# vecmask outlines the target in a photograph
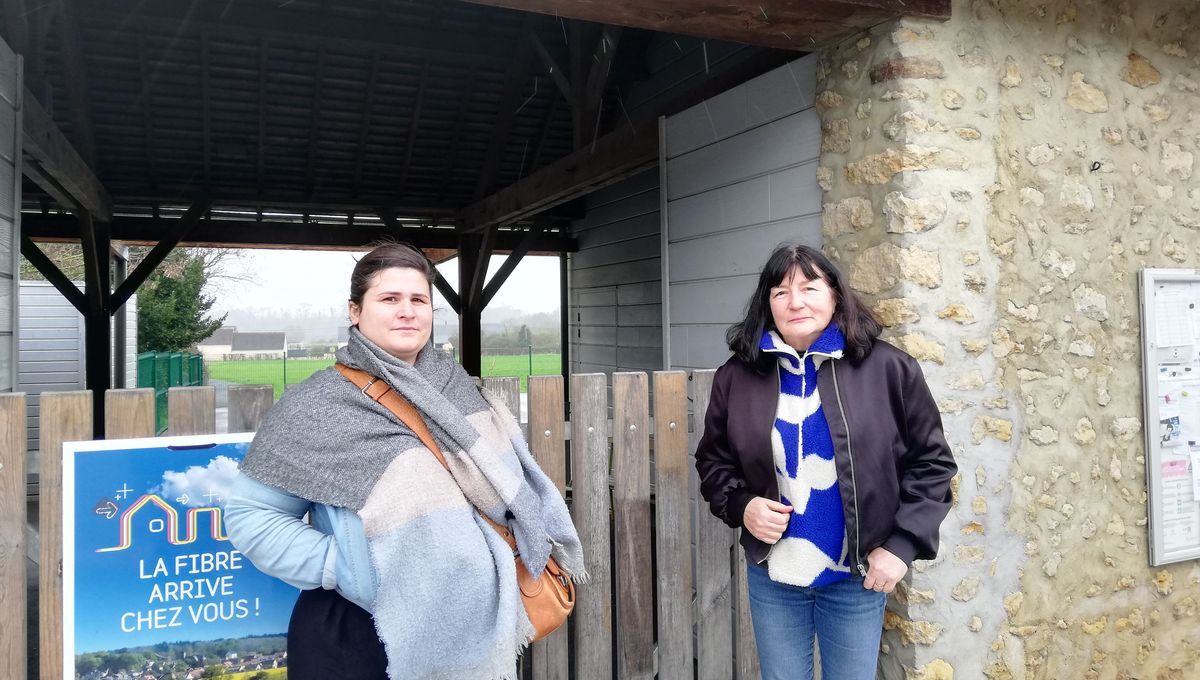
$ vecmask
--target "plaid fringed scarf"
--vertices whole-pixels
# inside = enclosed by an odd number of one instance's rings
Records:
[[[388,656],[388,672],[391,679],[513,679],[516,657],[533,635],[517,586],[512,552],[499,535],[480,518],[471,504],[514,530],[521,556],[532,573],[540,574],[550,554],[579,582],[585,577],[582,548],[559,490],[536,465],[514,417],[447,355],[427,345],[413,366],[394,358],[351,327],[349,345],[338,352],[338,361],[382,378],[420,410],[452,470],[452,477],[408,427],[330,367],[288,391],[267,416],[241,466],[243,474],[317,503],[348,508],[361,517],[378,581],[372,615]]]

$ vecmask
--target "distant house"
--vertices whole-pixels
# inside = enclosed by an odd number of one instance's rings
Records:
[[[287,351],[286,333],[280,332],[236,332],[233,337],[232,347],[229,353],[231,359],[274,359],[283,358]]]
[[[233,339],[237,333],[236,327],[230,326],[221,326],[213,335],[197,344],[197,349],[206,361],[225,359],[232,350]]]

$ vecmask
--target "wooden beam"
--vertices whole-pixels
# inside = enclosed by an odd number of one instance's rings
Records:
[[[471,3],[539,13],[558,17],[792,50],[813,51],[883,22],[903,16],[946,20],[950,17],[951,0],[807,0],[801,3],[790,0],[757,0],[753,2],[714,2],[710,0],[611,0],[604,2],[589,0],[466,0]]]
[[[558,109],[559,103],[563,99],[555,96],[547,103],[547,107],[537,139],[536,145],[532,156],[526,165],[523,161],[520,177],[526,176],[525,168],[528,167],[530,171],[538,167],[541,158],[544,150],[546,141]]]
[[[59,45],[64,71],[64,79],[71,119],[72,130],[80,155],[90,166],[96,162],[94,137],[87,88],[88,82],[82,49],[84,44],[79,33],[78,11],[73,0],[57,0],[60,6],[59,29],[60,41]]]
[[[518,247],[511,252],[501,266],[493,276],[484,289],[480,308],[486,308],[490,302],[516,267],[531,248],[537,236],[542,233],[544,226],[540,223],[535,223],[526,233]]]
[[[600,110],[612,63],[618,48],[622,28],[605,25],[601,31],[592,53],[593,61],[582,94],[583,120],[585,139],[588,135],[594,140],[598,134],[600,119]]]
[[[45,174],[53,178],[80,207],[102,221],[112,221],[112,203],[106,191],[91,169],[59,129],[49,114],[26,87],[23,96],[22,137],[24,154],[39,163]]]
[[[378,76],[380,59],[378,51],[373,51],[367,84],[365,89],[359,127],[359,133],[355,156],[355,166],[352,185],[355,195],[359,194],[366,149],[366,143],[370,129],[371,115],[373,107]]]
[[[516,53],[510,60],[506,69],[504,89],[498,105],[488,148],[483,165],[480,171],[472,200],[479,200],[492,190],[499,166],[511,134],[512,125],[516,117],[517,111],[522,105],[522,97],[527,82],[534,50],[532,41],[534,37],[534,15],[527,14],[522,26]]]
[[[321,109],[323,84],[326,53],[324,47],[318,49],[314,74],[313,98],[310,116],[309,133],[309,143],[307,151],[305,194],[311,201],[315,192],[316,150],[318,139],[318,128]]]
[[[595,144],[578,150],[463,210],[460,217],[470,230],[477,231],[492,225],[514,223],[578,196],[606,186],[654,165],[658,158],[657,128],[644,124],[640,130],[621,129],[596,140]]]
[[[425,59],[423,64],[420,78],[416,94],[414,98],[413,108],[410,118],[399,182],[396,188],[398,195],[403,196],[406,190],[406,183],[409,172],[425,95],[430,68],[430,59]]]
[[[435,269],[435,286],[452,309],[458,315],[461,311],[461,298],[451,285],[440,272]]]
[[[549,75],[565,99],[569,100],[571,97],[571,86],[564,71],[547,49],[535,32],[531,38],[534,47],[539,57],[547,69],[547,75]]]
[[[73,307],[82,314],[86,312],[86,302],[83,294],[68,277],[63,274],[56,264],[45,255],[30,238],[28,234],[23,231],[21,235],[21,253],[45,278],[49,282],[71,303]]]
[[[112,295],[111,308],[114,312],[128,301],[131,296],[145,281],[186,235],[205,215],[212,203],[211,199],[206,197],[196,200],[184,215],[175,221],[165,233],[163,237],[145,257],[128,277],[120,283]]]
[[[461,291],[468,307],[482,309],[482,296],[486,281],[486,274],[490,264],[490,258],[493,253],[496,239],[497,227],[493,225],[483,229],[479,236],[472,269],[467,279],[468,286]]]
[[[359,222],[352,226],[346,226],[285,222],[206,219],[193,227],[180,241],[178,245],[189,247],[263,248],[360,251],[377,241],[390,238],[405,241],[421,249],[458,249],[458,233],[452,228],[403,227],[390,231],[385,225]],[[130,245],[156,245],[164,238],[178,218],[116,216],[111,225],[111,237]],[[79,238],[77,222],[73,215],[26,213],[22,215],[22,234],[36,241],[76,242]],[[579,248],[576,240],[561,233],[543,233],[532,247],[538,253],[576,252]],[[501,230],[496,233],[494,252],[505,253],[517,248],[523,236],[520,231]]]
[[[422,26],[400,21],[382,22],[375,18],[352,18],[328,12],[306,10],[289,2],[258,4],[239,2],[195,2],[191,0],[110,0],[102,3],[86,2],[79,6],[81,19],[108,31],[119,32],[137,27],[151,28],[171,36],[191,36],[201,29],[231,39],[258,41],[263,38],[282,44],[304,44],[342,52],[361,54],[370,49],[378,49],[384,55],[432,57],[440,63],[472,64],[499,63],[512,57],[512,43],[484,31],[468,33],[458,30]]]

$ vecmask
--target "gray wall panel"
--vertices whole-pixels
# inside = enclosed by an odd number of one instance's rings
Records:
[[[0,39],[0,218],[0,272],[0,392],[11,392],[18,386],[16,381],[19,345],[20,311],[18,258],[20,229],[19,210],[21,199],[21,168],[20,111],[17,104],[23,85],[19,58],[4,41]]]
[[[714,368],[730,356],[724,338],[728,326],[741,317],[762,265],[771,249],[782,241],[797,241],[818,247],[821,243],[821,195],[815,176],[822,131],[814,108],[816,55],[809,55],[742,85],[666,121],[667,238],[666,271],[669,293],[667,330],[672,368]]]
[[[626,262],[633,257],[643,258],[652,256],[658,258],[661,247],[660,237],[657,233],[652,235],[628,241],[589,248],[573,254],[572,258],[581,269],[621,263]],[[657,225],[657,216],[655,220]]]
[[[571,274],[571,284],[583,288],[618,285],[624,283],[660,281],[662,276],[660,258],[656,256],[649,259],[640,259],[622,264],[573,270]]]
[[[23,281],[20,285],[20,338],[17,389],[30,395],[27,416],[27,447],[30,452],[39,449],[37,416],[40,396],[42,392],[84,389],[84,374],[84,324],[82,316],[52,285],[44,281]],[[135,325],[132,333],[137,334]]]

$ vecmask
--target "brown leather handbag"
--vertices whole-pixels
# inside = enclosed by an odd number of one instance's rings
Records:
[[[497,531],[513,551],[518,583],[527,615],[535,630],[534,641],[539,640],[547,636],[563,624],[572,611],[575,603],[575,588],[569,574],[562,569],[551,556],[540,578],[535,579],[526,567],[518,551],[515,538],[510,529],[497,523],[476,508],[476,512]],[[336,369],[365,394],[387,408],[412,430],[449,472],[448,464],[419,411],[406,399],[387,384],[366,372],[338,363]]]

